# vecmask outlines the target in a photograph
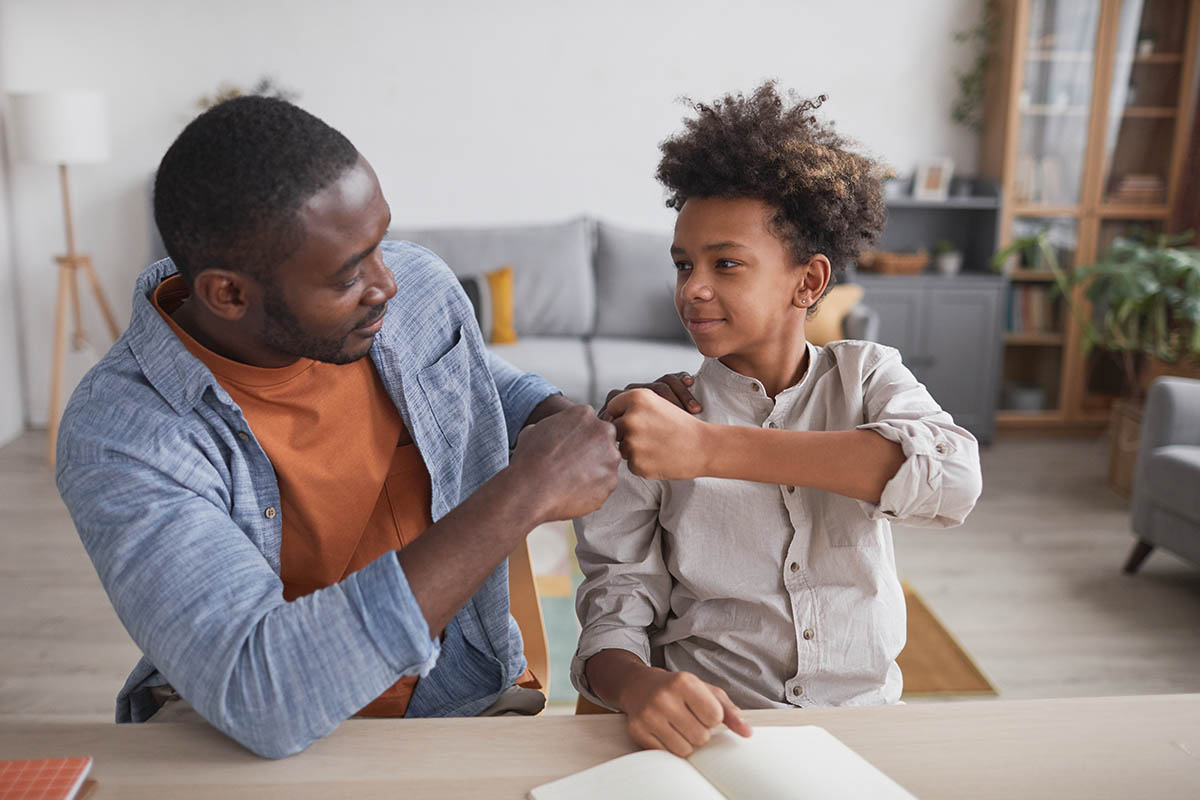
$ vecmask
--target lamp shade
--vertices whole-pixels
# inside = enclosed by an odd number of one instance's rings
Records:
[[[61,164],[94,163],[106,160],[109,155],[109,141],[105,98],[101,93],[92,91],[53,91],[47,92],[13,93],[9,95],[9,128],[13,156],[21,160],[44,163]]]

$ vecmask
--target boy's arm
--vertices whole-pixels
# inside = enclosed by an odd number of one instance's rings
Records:
[[[643,390],[626,393],[610,402],[622,453],[635,474],[656,479],[683,479],[705,476],[818,488],[860,500],[871,519],[885,518],[916,525],[944,527],[961,524],[979,496],[981,485],[977,440],[967,431],[956,425],[901,362],[898,353],[890,352],[864,378],[864,423],[851,431],[792,431],[708,424]]]
[[[577,611],[582,627],[578,649],[571,666],[571,681],[583,696],[606,707],[627,713],[630,736],[643,747],[665,749],[684,758],[708,740],[712,729],[723,722],[744,737],[751,732],[724,691],[688,673],[670,671],[650,666],[649,629],[663,626],[669,609],[671,578],[662,555],[662,529],[658,522],[662,487],[634,476],[622,465],[617,488],[601,510],[576,521],[577,555],[584,577],[577,596]]]

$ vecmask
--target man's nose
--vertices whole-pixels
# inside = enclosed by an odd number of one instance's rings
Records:
[[[394,276],[383,260],[382,256],[372,260],[373,268],[370,278],[371,286],[363,295],[363,303],[372,306],[385,302],[396,294],[397,288]]]

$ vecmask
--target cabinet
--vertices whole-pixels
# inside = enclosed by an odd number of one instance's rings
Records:
[[[990,442],[993,436],[1001,347],[1002,303],[1007,282],[999,276],[967,273],[946,277],[928,274],[899,277],[873,276],[859,272],[853,280],[864,288],[864,303],[880,314],[879,342],[898,348],[907,366],[958,424],[970,430],[981,442]]]
[[[981,174],[999,180],[1005,200],[1000,217],[1000,245],[1045,231],[1063,269],[1091,263],[1104,255],[1114,238],[1136,227],[1150,231],[1165,231],[1178,193],[1195,94],[1197,41],[1200,37],[1200,0],[1001,0],[989,79],[981,153]],[[1002,381],[1044,398],[1043,408],[1031,410],[1000,409],[997,422],[1002,427],[1078,427],[1105,423],[1112,400],[1127,391],[1115,366],[1100,352],[1088,352],[1080,328],[1063,299],[1051,290],[1053,277],[1033,251],[1014,264],[1006,305]],[[1083,292],[1074,298],[1083,307]]]

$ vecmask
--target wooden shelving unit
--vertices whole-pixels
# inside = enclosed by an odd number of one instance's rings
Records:
[[[1194,100],[1197,50],[1200,39],[1200,0],[1001,0],[999,29],[989,80],[980,173],[998,181],[1006,201],[1000,215],[999,245],[1047,229],[1059,262],[1066,270],[1094,262],[1106,252],[1113,239],[1136,226],[1153,231],[1165,231],[1178,193]],[[1010,275],[1008,329],[1005,334],[1001,386],[1041,389],[1046,401],[1040,411],[1006,408],[1003,388],[997,418],[997,427],[1071,430],[1104,424],[1112,398],[1121,394],[1120,378],[1096,353],[1086,354],[1082,332],[1062,298],[1052,299],[1053,274],[1036,261],[1022,264]],[[1038,314],[1014,312],[1014,306],[1037,307]]]

